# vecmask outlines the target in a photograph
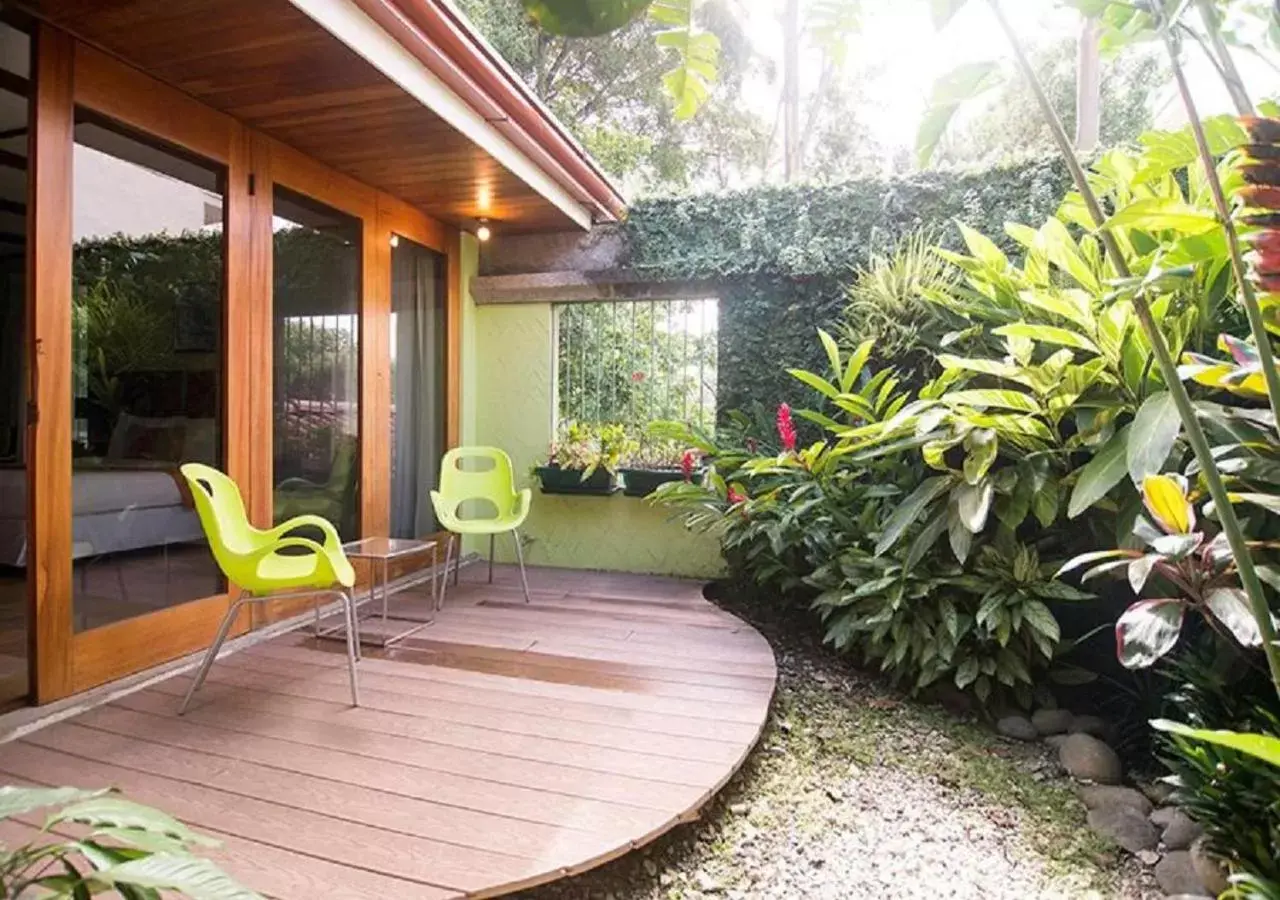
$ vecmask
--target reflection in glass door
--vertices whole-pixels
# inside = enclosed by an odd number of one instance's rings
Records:
[[[221,463],[223,416],[223,169],[135,135],[86,111],[77,109],[74,156],[72,376],[74,628],[82,631],[220,593],[224,589],[178,467],[184,462]]]
[[[17,85],[29,77],[30,36],[0,22],[0,69],[19,78],[0,81],[0,707],[25,698],[28,692],[27,555],[27,484],[25,439],[28,379],[26,369],[27,331],[25,289],[26,213],[27,181],[25,159],[27,151],[28,97],[16,91]]]
[[[333,523],[344,540],[359,538],[359,413],[361,221],[278,186],[274,189],[273,312],[274,519],[278,523],[301,514],[315,514]]]

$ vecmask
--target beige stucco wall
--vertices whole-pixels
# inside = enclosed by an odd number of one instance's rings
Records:
[[[556,403],[554,391],[555,332],[552,305],[531,303],[475,307],[463,281],[463,397],[462,430],[464,442],[502,447],[512,456],[520,487],[533,487],[534,495],[531,514],[525,528],[527,562],[534,565],[703,577],[717,575],[723,567],[716,540],[692,533],[671,519],[671,512],[640,499],[615,494],[609,497],[542,495],[530,470],[543,461],[554,432]],[[475,273],[474,241],[464,245],[464,273]],[[514,551],[510,539],[499,539],[499,561],[514,561]],[[468,550],[488,553],[484,539],[470,543]]]

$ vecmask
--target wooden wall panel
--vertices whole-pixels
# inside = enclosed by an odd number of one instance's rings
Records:
[[[360,330],[360,401],[361,535],[366,536],[389,535],[390,519],[391,316],[391,235],[380,215],[364,220],[362,250],[362,287]]]
[[[39,704],[71,693],[72,613],[72,546],[71,423],[72,419],[71,318],[73,131],[73,41],[64,33],[40,23],[34,32],[34,89],[31,95],[32,125],[29,138],[28,205],[30,212],[27,251],[27,320],[30,324],[30,394],[38,417],[28,430],[28,578],[33,696]]]

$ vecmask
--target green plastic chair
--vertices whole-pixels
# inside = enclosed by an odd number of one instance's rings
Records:
[[[495,539],[498,534],[511,533],[514,540],[524,595],[527,604],[530,597],[519,532],[530,511],[532,492],[529,488],[516,491],[513,466],[510,458],[501,448],[481,447],[458,447],[447,452],[442,461],[438,490],[432,490],[430,494],[437,519],[449,533],[445,562],[446,581],[453,554],[456,535],[489,535],[490,541],[488,581],[493,583]],[[461,518],[458,511],[467,503],[493,506],[494,514],[486,518],[475,517]],[[463,469],[463,463],[489,464],[486,469]],[[444,591],[442,586],[438,606],[443,607]],[[458,579],[458,571],[455,567],[454,584]]]
[[[239,590],[220,625],[217,634],[181,704],[179,715],[183,715],[196,691],[201,687],[242,604],[300,596],[315,596],[318,622],[320,597],[336,594],[342,602],[345,619],[352,706],[359,706],[357,663],[359,656],[358,622],[352,591],[356,573],[344,553],[336,530],[330,522],[316,515],[301,515],[269,530],[257,530],[248,521],[240,491],[233,480],[215,468],[191,462],[179,468],[190,487],[195,507],[216,561],[225,578]],[[322,531],[323,543],[289,533],[308,526]],[[310,552],[281,554],[287,548],[301,548]]]

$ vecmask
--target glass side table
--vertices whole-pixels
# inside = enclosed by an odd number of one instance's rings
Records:
[[[343,544],[343,550],[349,559],[368,561],[370,581],[367,596],[356,600],[357,607],[374,607],[366,612],[356,611],[360,620],[379,616],[376,600],[381,599],[382,635],[366,638],[360,635],[360,642],[383,648],[390,647],[432,624],[439,594],[438,570],[439,566],[438,545],[436,541],[374,537]],[[416,615],[410,610],[389,611],[389,599],[393,595],[430,581],[431,585],[431,604],[425,615]],[[431,568],[410,573],[391,582],[389,574],[392,561],[427,553],[431,554]],[[344,625],[316,631],[318,637],[345,640]],[[407,622],[409,626],[393,634],[389,621]]]

